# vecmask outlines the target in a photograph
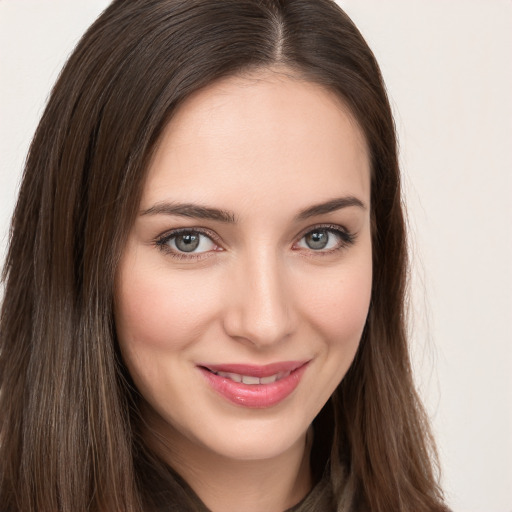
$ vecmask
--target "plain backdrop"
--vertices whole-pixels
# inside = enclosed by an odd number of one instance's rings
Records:
[[[418,385],[427,405],[439,446],[444,484],[450,505],[459,512],[512,512],[512,53],[512,2],[508,0],[452,0],[444,2],[421,0],[338,0],[365,35],[381,66],[396,117],[409,219],[412,257],[411,328],[413,353]],[[9,224],[28,146],[52,85],[62,65],[84,30],[109,3],[105,0],[0,0],[0,262],[4,261]]]

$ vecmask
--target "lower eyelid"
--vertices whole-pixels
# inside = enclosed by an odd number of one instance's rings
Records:
[[[165,255],[173,259],[186,263],[192,263],[207,259],[224,250],[223,246],[219,240],[218,234],[201,228],[178,228],[167,232],[154,239],[153,244]],[[180,250],[176,245],[176,242],[172,243],[172,240],[184,234],[196,234],[207,239],[209,247],[205,250],[198,252],[195,250],[188,252]]]
[[[340,228],[330,226],[320,225],[310,229],[299,237],[298,242],[304,239],[307,235],[316,231],[322,230],[326,231],[330,234],[335,236],[339,239],[339,243],[338,247],[333,248],[325,250],[320,249],[316,250],[310,248],[304,247],[313,252],[322,253],[322,252],[326,253],[330,251],[334,251],[340,248],[343,248],[353,244],[355,242],[356,234]]]
[[[213,236],[199,229],[179,229],[167,233],[155,239],[153,243],[160,250],[177,259],[188,260],[207,258],[212,255],[211,253],[223,251],[222,248]],[[317,250],[306,247],[299,247],[299,249],[305,249],[313,254],[324,255],[344,249],[354,244],[357,234],[337,227],[321,225],[313,228],[302,234],[294,246],[310,233],[316,230],[324,230],[338,238],[338,244],[334,247],[327,249],[319,249]],[[196,233],[209,239],[214,248],[200,252],[186,252],[169,246],[169,242],[174,238],[185,233]]]

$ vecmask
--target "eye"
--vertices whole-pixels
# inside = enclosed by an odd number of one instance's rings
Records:
[[[327,252],[345,247],[354,243],[354,236],[340,228],[328,227],[319,227],[307,232],[299,241],[295,247],[321,252]]]
[[[206,253],[217,249],[217,245],[210,237],[198,230],[181,230],[172,232],[164,236],[156,242],[159,247],[175,256],[182,257],[188,254],[192,255]]]

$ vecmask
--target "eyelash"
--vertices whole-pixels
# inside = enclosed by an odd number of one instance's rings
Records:
[[[210,257],[212,252],[219,252],[215,250],[198,253],[189,253],[176,251],[168,246],[169,242],[177,237],[181,234],[200,234],[205,236],[211,240],[215,245],[220,245],[218,237],[211,231],[200,228],[183,228],[173,230],[162,235],[156,238],[154,242],[158,249],[176,259],[181,260],[198,260]],[[338,245],[332,249],[324,250],[318,250],[310,249],[309,251],[316,256],[325,256],[347,248],[355,243],[356,237],[356,233],[351,233],[344,228],[334,225],[318,225],[306,230],[298,238],[299,242],[307,235],[316,231],[326,231],[337,236],[339,240]]]
[[[354,244],[356,239],[356,233],[352,233],[346,229],[340,226],[327,224],[320,224],[307,229],[298,237],[298,241],[300,241],[309,234],[319,231],[326,231],[331,235],[333,234],[338,237],[338,244],[333,248],[325,250],[315,250],[310,248],[309,252],[316,256],[328,256],[341,250],[346,249]]]
[[[219,245],[218,237],[211,231],[200,228],[182,228],[180,229],[176,229],[159,236],[155,241],[155,245],[163,252],[178,260],[197,260],[209,257],[212,251],[197,253],[188,253],[176,251],[169,247],[168,243],[175,238],[182,234],[200,234],[205,236],[211,240],[214,244]]]

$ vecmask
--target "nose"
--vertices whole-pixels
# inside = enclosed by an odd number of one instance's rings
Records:
[[[288,338],[296,328],[296,316],[293,305],[293,296],[284,263],[272,251],[268,251],[264,254],[260,254],[249,257],[239,264],[233,272],[225,292],[228,305],[224,315],[224,329],[229,336],[242,342],[249,343],[259,348],[270,347]]]

